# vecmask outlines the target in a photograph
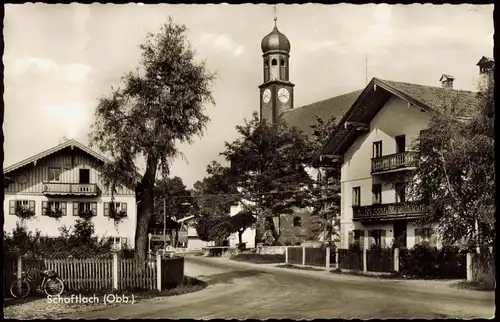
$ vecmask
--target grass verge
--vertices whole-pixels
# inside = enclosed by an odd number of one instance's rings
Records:
[[[366,274],[362,272],[358,271],[347,271],[336,268],[338,269],[330,270],[330,273],[337,274],[356,276],[368,277],[382,279],[409,279],[405,277],[396,272],[388,273],[384,273],[376,274],[378,273],[370,274]]]
[[[280,264],[285,262],[285,255],[273,254],[258,254],[246,253],[242,253],[231,257],[231,259],[237,261],[248,262],[258,264]]]
[[[492,292],[495,291],[495,286],[489,285],[485,284],[487,283],[475,282],[462,281],[451,285],[454,287],[461,289],[466,289],[478,291]]]
[[[283,264],[275,266],[281,268],[286,268],[302,270],[311,271],[324,271],[323,269],[311,267],[305,266],[298,266],[290,264]]]
[[[82,292],[73,294],[82,298],[90,298],[94,296],[99,300],[93,303],[79,303],[75,300],[71,301],[67,300],[63,303],[50,302],[46,297],[37,296],[24,299],[14,299],[4,300],[4,317],[10,319],[50,319],[59,318],[80,313],[99,310],[106,308],[120,306],[128,303],[104,303],[103,299],[105,295],[112,294],[119,296],[124,296],[131,300],[134,294],[134,304],[142,302],[147,300],[190,293],[202,290],[208,285],[199,280],[186,276],[182,284],[176,287],[160,291],[129,290],[119,291]],[[61,297],[67,299],[71,298],[71,294],[66,294]]]

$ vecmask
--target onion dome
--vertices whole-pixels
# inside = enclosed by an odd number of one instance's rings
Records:
[[[284,52],[289,53],[291,48],[290,42],[286,36],[277,29],[276,22],[276,17],[275,19],[275,26],[271,33],[270,33],[263,38],[261,42],[261,48],[263,53],[271,51],[280,51]]]

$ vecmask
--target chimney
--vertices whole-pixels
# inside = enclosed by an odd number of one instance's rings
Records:
[[[454,77],[450,75],[444,74],[443,73],[440,79],[441,85],[442,83],[442,88],[446,88],[453,89],[453,85]]]

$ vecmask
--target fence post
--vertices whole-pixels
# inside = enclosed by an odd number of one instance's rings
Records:
[[[305,265],[306,263],[306,248],[304,245],[302,248],[302,265]]]
[[[22,278],[22,257],[20,256],[18,256],[17,261],[17,278]]]
[[[472,281],[472,268],[473,254],[471,253],[467,253],[466,257],[466,261],[467,277],[467,281]]]
[[[326,268],[329,269],[330,267],[330,261],[331,251],[330,247],[327,247],[326,250]]]
[[[366,248],[363,248],[363,271],[366,272],[367,270],[367,252]]]
[[[288,247],[285,247],[285,264],[288,264],[289,258],[288,251]]]
[[[399,272],[399,248],[394,248],[394,261],[393,259],[394,265],[394,270],[395,272]]]
[[[156,259],[157,283],[157,290],[160,291],[162,290],[162,275],[161,254],[157,252]]]
[[[113,254],[113,289],[116,290],[118,289],[118,255],[115,251]]]
[[[339,259],[338,248],[335,248],[335,259],[336,267],[339,268],[340,266]]]

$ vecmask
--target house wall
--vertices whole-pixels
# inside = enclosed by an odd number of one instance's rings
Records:
[[[63,226],[73,226],[79,217],[73,215],[73,202],[97,202],[97,215],[91,219],[95,225],[95,235],[102,237],[118,237],[127,238],[127,243],[130,247],[134,246],[137,215],[137,209],[134,189],[130,187],[119,187],[114,197],[114,202],[126,202],[128,216],[115,226],[114,220],[104,215],[104,202],[111,202],[111,195],[104,187],[100,178],[101,161],[79,150],[64,149],[52,155],[38,160],[36,165],[31,164],[9,173],[9,177],[14,181],[5,188],[4,211],[4,230],[8,233],[12,232],[19,220],[17,216],[9,214],[11,200],[35,200],[35,217],[30,220],[25,221],[27,228],[32,231],[39,230],[44,234],[51,237],[60,236],[59,228]],[[71,196],[47,196],[43,194],[43,182],[48,181],[49,167],[62,167],[62,172],[59,183],[79,183],[79,169],[90,169],[90,183],[97,184],[101,192],[97,197]],[[58,220],[47,216],[42,216],[42,201],[67,201],[67,214]],[[18,180],[20,176],[26,176],[27,182],[23,183]]]
[[[361,192],[360,201],[361,206],[372,205],[372,185],[380,182],[378,178],[371,176],[371,159],[373,155],[373,142],[382,141],[382,156],[396,153],[396,147],[395,136],[406,135],[406,150],[411,150],[412,146],[422,130],[427,129],[430,118],[429,113],[423,112],[418,108],[412,105],[408,106],[407,101],[393,96],[377,114],[370,123],[370,129],[368,133],[364,133],[359,136],[345,153],[341,173],[341,247],[348,247],[348,233],[361,224],[353,222],[352,200],[354,187],[360,187]],[[396,193],[392,183],[382,183],[382,203],[395,203]],[[387,231],[386,236],[392,236],[392,222],[382,225]]]
[[[127,217],[122,220],[116,227],[114,221],[108,217],[104,215],[104,202],[111,202],[111,196],[101,196],[96,198],[60,197],[32,196],[6,194],[4,202],[4,231],[10,234],[20,220],[18,216],[9,214],[9,210],[10,200],[35,200],[35,216],[29,220],[24,220],[28,230],[33,231],[40,230],[42,234],[51,237],[55,237],[60,236],[59,228],[65,226],[72,227],[80,217],[73,215],[73,203],[78,201],[83,202],[97,202],[97,215],[91,219],[95,226],[95,235],[102,237],[123,237],[127,238],[127,245],[134,248],[137,213],[135,196],[115,196],[115,202],[123,202],[127,203]],[[58,219],[53,218],[46,216],[42,216],[42,201],[67,201],[67,214]]]
[[[242,237],[242,242],[245,243],[247,248],[255,248],[256,232],[255,224],[254,226],[248,228],[243,232]],[[229,246],[232,247],[236,247],[239,242],[238,234],[237,232],[232,234],[229,237]],[[237,206],[232,206],[230,210],[230,215],[233,216],[237,214],[237,213],[241,211],[241,206],[239,205],[235,205]]]
[[[100,172],[102,164],[98,159],[92,157],[87,154],[76,149],[72,151],[69,149],[65,149],[47,157],[38,160],[36,165],[32,164],[26,166],[9,173],[9,177],[14,181],[5,190],[5,194],[34,195],[41,195],[43,191],[43,183],[48,181],[49,175],[49,168],[54,167],[62,168],[62,172],[59,183],[79,183],[79,169],[90,169],[90,184],[97,184],[103,195],[110,195],[110,192],[106,190],[102,182]],[[118,195],[131,195],[135,196],[135,191],[133,187],[119,187],[117,191]],[[27,182],[22,184],[18,180],[21,175],[27,176]]]

